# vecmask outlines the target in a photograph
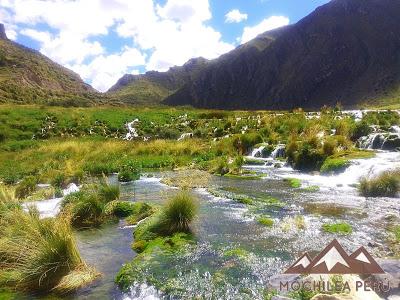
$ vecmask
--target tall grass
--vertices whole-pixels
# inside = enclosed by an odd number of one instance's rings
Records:
[[[119,198],[120,192],[119,186],[110,185],[104,181],[99,184],[85,186],[81,191],[71,194],[64,198],[63,202],[61,203],[62,211],[63,212],[69,215],[70,221],[73,226],[77,228],[86,228],[99,226],[106,219],[105,208],[106,204]]]
[[[55,289],[64,278],[64,288],[66,280],[65,276],[78,269],[88,274],[86,280],[80,281],[79,285],[70,283],[69,288],[65,288],[64,292],[72,290],[92,280],[97,275],[86,266],[79,254],[71,228],[67,220],[62,217],[54,219],[40,219],[38,214],[31,210],[28,214],[21,210],[15,209],[9,210],[1,215],[0,224],[0,285],[9,287],[14,289],[33,292],[36,291],[49,291]]]
[[[170,235],[181,232],[186,233],[190,232],[190,224],[194,219],[197,213],[197,206],[194,198],[187,190],[182,190],[176,195],[168,200],[166,204],[163,208],[160,217],[159,223],[160,225],[159,230],[163,233]]]
[[[135,241],[147,241],[155,239],[158,237],[167,237],[179,233],[191,233],[191,224],[197,214],[197,206],[196,199],[186,190],[181,190],[178,194],[168,199],[165,205],[160,209],[158,213],[154,215],[136,229],[135,234]]]
[[[384,172],[377,176],[372,178],[361,178],[359,186],[359,191],[362,196],[369,197],[396,197],[400,189],[400,170],[395,170],[393,171],[388,171]]]

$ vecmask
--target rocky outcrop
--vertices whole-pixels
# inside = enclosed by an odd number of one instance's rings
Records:
[[[8,39],[5,31],[5,27],[3,23],[2,25],[0,22],[0,39],[6,40]]]

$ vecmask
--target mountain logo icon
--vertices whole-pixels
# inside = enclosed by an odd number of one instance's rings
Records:
[[[284,274],[365,274],[385,274],[383,270],[363,246],[349,256],[339,242],[335,239],[319,254],[312,260],[308,253],[303,254]]]

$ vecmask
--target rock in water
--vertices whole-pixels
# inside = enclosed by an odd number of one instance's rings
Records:
[[[400,138],[399,134],[390,134],[384,141],[381,149],[384,150],[388,150],[390,151],[395,150],[398,148],[400,148]]]

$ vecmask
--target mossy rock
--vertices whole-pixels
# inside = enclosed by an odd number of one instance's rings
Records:
[[[272,227],[274,224],[274,220],[268,217],[264,216],[257,218],[258,223],[267,227]]]
[[[322,166],[320,170],[322,174],[336,174],[344,172],[351,164],[349,160],[341,158],[330,158],[326,159]]]
[[[342,222],[340,223],[324,224],[322,227],[323,231],[328,233],[337,234],[347,235],[352,233],[352,229],[351,225],[347,223]]]

